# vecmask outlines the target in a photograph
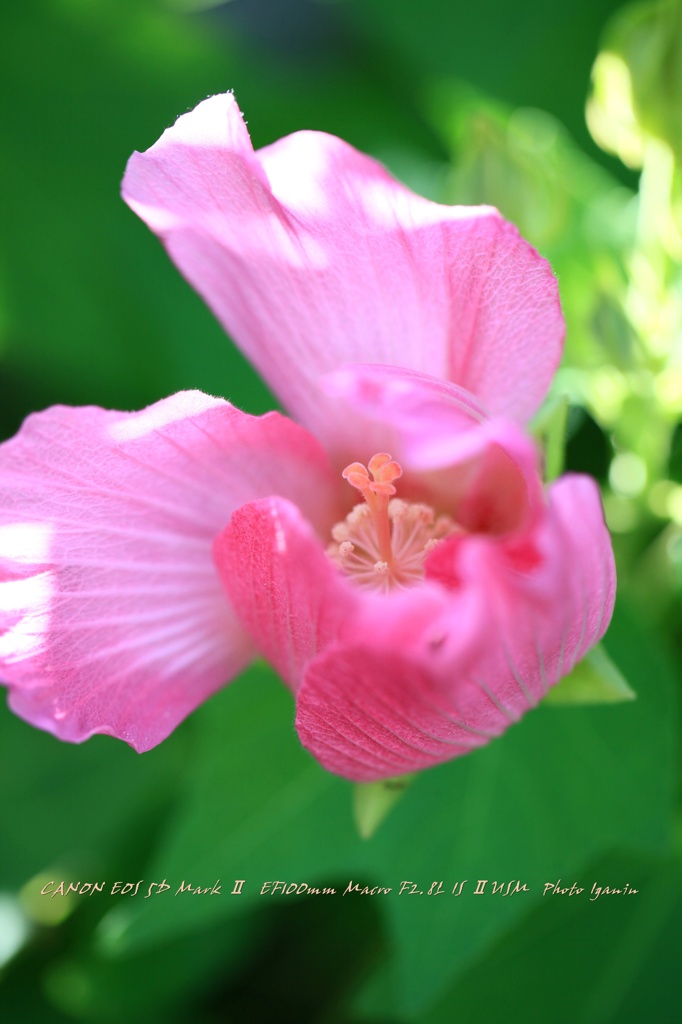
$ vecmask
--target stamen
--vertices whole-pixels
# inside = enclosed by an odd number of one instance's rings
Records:
[[[424,561],[431,549],[457,527],[449,516],[437,516],[429,505],[408,502],[392,496],[397,492],[393,482],[402,476],[402,467],[386,453],[378,453],[369,462],[367,467],[360,463],[352,463],[343,472],[343,477],[363,495],[365,502],[354,507],[343,522],[335,525],[332,530],[333,543],[328,549],[329,556],[360,585],[385,590],[396,586],[403,587],[417,584],[424,577]]]
[[[391,533],[388,515],[388,499],[397,492],[392,482],[402,475],[402,467],[386,453],[378,453],[371,458],[368,465],[370,471],[361,463],[351,463],[341,474],[348,482],[362,493],[373,515],[379,544],[380,560],[391,566],[393,559],[391,543]],[[374,480],[370,481],[369,472],[371,473]]]

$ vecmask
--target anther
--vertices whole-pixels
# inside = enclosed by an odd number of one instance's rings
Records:
[[[368,468],[358,462],[352,463],[344,469],[342,476],[353,486],[362,492],[369,502],[367,495],[368,491],[378,495],[395,495],[396,490],[392,482],[402,476],[402,467],[386,453],[378,453],[371,458],[368,464]],[[370,482],[369,476],[370,471],[373,478]]]

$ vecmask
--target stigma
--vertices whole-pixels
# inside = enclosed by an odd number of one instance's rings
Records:
[[[457,528],[448,515],[437,515],[432,507],[426,504],[405,501],[395,497],[396,489],[394,482],[402,476],[402,467],[386,453],[379,453],[370,460],[367,467],[357,461],[346,468],[341,475],[363,495],[364,502],[355,506],[342,522],[337,523],[332,530],[333,542],[326,551],[334,562],[360,586],[384,591],[397,587],[409,587],[417,584],[424,578],[424,563],[428,554],[437,543]]]

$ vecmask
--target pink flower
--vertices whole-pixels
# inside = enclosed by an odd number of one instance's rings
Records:
[[[556,283],[546,262],[492,208],[444,208],[413,195],[373,162],[333,136],[301,132],[254,153],[236,102],[227,94],[205,101],[129,163],[123,188],[126,201],[162,238],[170,255],[301,425],[275,413],[255,418],[202,393],[181,393],[136,414],[56,407],[29,418],[18,435],[0,448],[0,673],[17,714],[67,740],[80,741],[99,731],[118,736],[142,752],[164,739],[187,714],[262,653],[297,696],[297,729],[304,745],[330,770],[361,781],[397,775],[461,755],[506,730],[600,639],[611,617],[615,586],[613,560],[595,483],[570,475],[543,491],[534,447],[521,428],[541,403],[560,357],[563,328]]]

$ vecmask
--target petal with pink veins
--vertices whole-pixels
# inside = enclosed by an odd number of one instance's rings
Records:
[[[426,566],[432,587],[439,583],[452,602],[441,614],[442,642],[424,621],[421,641],[415,633],[408,644],[401,643],[400,615],[389,627],[372,620],[373,612],[357,622],[354,637],[336,642],[308,664],[297,696],[297,728],[302,742],[328,770],[363,782],[418,770],[468,752],[506,729],[536,703],[603,635],[611,617],[615,593],[615,569],[597,488],[589,478],[567,477],[552,486],[547,514],[523,538],[504,541],[478,536],[459,535],[435,548]],[[416,606],[421,590],[411,590]]]
[[[299,504],[324,536],[337,513],[333,503],[338,486],[321,447],[307,432],[274,412],[262,417],[247,416],[223,401],[192,391],[171,397],[135,414],[57,407],[29,418],[18,435],[0,448],[0,679],[10,686],[10,705],[20,716],[66,740],[81,741],[97,731],[121,737],[141,752],[159,743],[189,712],[247,665],[255,652],[226,598],[213,563],[211,544],[237,506],[272,492],[284,494]]]
[[[304,130],[255,153],[233,95],[213,96],[182,117],[148,151],[131,157],[123,184],[124,199],[162,239],[172,259],[283,402],[332,451],[345,440],[362,442],[362,430],[334,416],[316,384],[321,375],[356,361],[398,365],[448,380],[472,393],[491,413],[525,422],[540,405],[560,358],[564,331],[556,281],[548,265],[492,207],[445,207],[417,196],[391,177],[381,165],[333,136]]]
[[[298,697],[296,725],[301,742],[328,770],[356,781],[372,781],[417,771],[465,754],[486,743],[510,723],[483,694],[479,706],[487,699],[496,722],[489,722],[487,727],[470,723],[451,694],[443,693],[424,661],[410,658],[398,649],[384,651],[371,647],[329,648],[308,666]]]
[[[275,496],[240,507],[214,544],[214,557],[222,582],[245,630],[261,653],[274,667],[292,689],[297,689],[305,663],[338,637],[361,596],[338,572],[309,524],[294,505]]]

